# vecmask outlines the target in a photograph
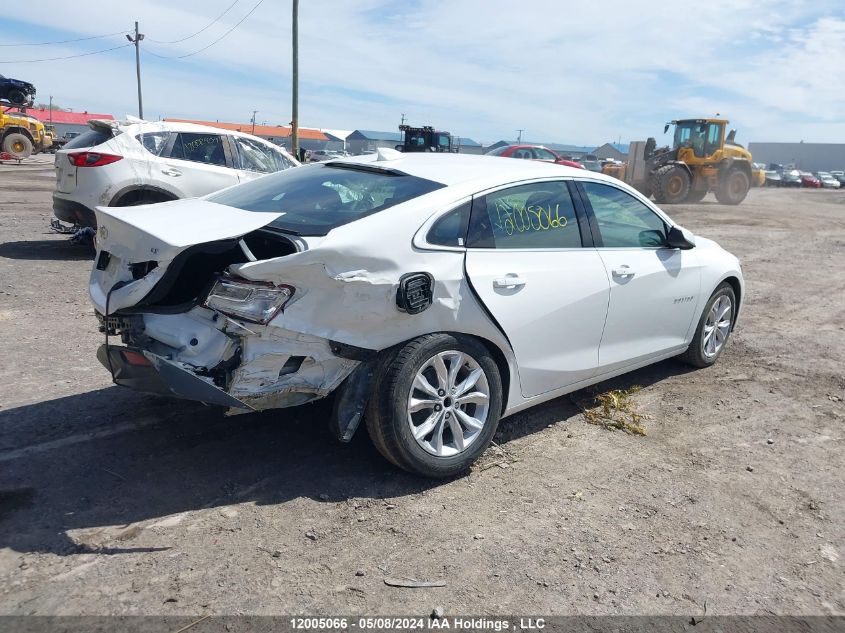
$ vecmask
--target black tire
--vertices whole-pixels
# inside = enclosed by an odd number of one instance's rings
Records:
[[[691,190],[687,196],[685,203],[697,203],[701,201],[705,197],[709,190],[705,189],[703,190]]]
[[[28,101],[27,95],[19,89],[13,89],[8,92],[8,99],[12,104],[17,105],[26,105]]]
[[[647,198],[651,197],[653,193],[653,188],[651,180],[649,180],[634,186],[641,194]]]
[[[691,184],[691,179],[689,174],[686,169],[679,165],[665,165],[657,170],[654,174],[652,181],[655,199],[659,203],[672,204],[676,204],[684,202],[689,192]]]
[[[750,187],[750,182],[746,173],[738,169],[734,169],[729,172],[721,181],[715,192],[716,197],[719,203],[729,205],[736,205],[742,202],[746,197]]]
[[[30,156],[33,151],[33,145],[31,140],[24,134],[16,132],[8,133],[3,139],[2,144],[2,151],[7,152],[13,156],[16,160],[22,160]]]
[[[734,290],[726,281],[718,286],[706,303],[696,327],[696,332],[687,350],[679,356],[679,360],[698,368],[704,368],[714,364],[726,347],[735,319],[737,306]],[[731,328],[727,333],[721,347],[712,355],[706,354],[704,348],[705,329],[710,311],[718,300],[725,295],[730,301],[730,320]]]
[[[467,336],[439,333],[426,335],[414,339],[389,353],[382,362],[374,382],[366,416],[367,430],[376,448],[390,462],[407,471],[430,478],[446,478],[465,472],[490,444],[498,424],[502,407],[502,387],[498,367],[486,348],[476,340]],[[408,403],[417,373],[434,356],[445,351],[457,351],[469,357],[480,367],[486,380],[489,393],[486,418],[482,427],[463,451],[450,456],[439,456],[429,452],[414,438],[409,421]],[[451,437],[451,429],[447,429],[442,437]],[[477,415],[473,409],[470,415]]]

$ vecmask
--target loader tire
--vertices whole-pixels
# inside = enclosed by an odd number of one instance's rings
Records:
[[[691,182],[689,173],[682,167],[678,165],[665,165],[657,170],[654,174],[652,181],[654,188],[654,193],[655,199],[658,203],[675,204],[684,202],[686,199],[690,190]]]
[[[9,153],[17,160],[22,160],[27,158],[33,153],[33,145],[31,140],[24,134],[13,132],[4,137],[2,143],[2,151]]]
[[[739,169],[734,169],[727,174],[721,181],[715,192],[716,197],[719,203],[729,205],[737,205],[743,201],[747,195],[750,187],[750,183],[747,174]]]
[[[703,190],[690,190],[685,201],[687,203],[697,203],[701,201],[705,197],[709,190],[705,189]]]

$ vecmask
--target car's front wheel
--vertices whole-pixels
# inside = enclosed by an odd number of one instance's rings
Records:
[[[700,318],[695,335],[689,347],[679,358],[685,362],[696,367],[703,368],[714,364],[722,352],[733,328],[733,324],[736,313],[736,298],[733,288],[727,283],[722,283],[714,292],[709,299]]]
[[[375,445],[385,458],[405,470],[428,477],[449,477],[464,471],[477,459],[490,443],[497,427],[502,407],[502,387],[498,367],[486,348],[473,338],[442,333],[422,336],[412,340],[385,359],[375,382],[367,414],[367,429]]]

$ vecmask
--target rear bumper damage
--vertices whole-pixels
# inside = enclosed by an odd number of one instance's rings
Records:
[[[138,390],[228,407],[231,414],[294,406],[330,395],[361,363],[343,347],[321,338],[278,328],[243,324],[204,308],[197,307],[188,312],[175,314],[144,313],[110,317],[106,320],[100,315],[101,329],[110,335],[119,335],[125,345],[102,345],[98,352],[98,359],[112,374],[115,383]]]

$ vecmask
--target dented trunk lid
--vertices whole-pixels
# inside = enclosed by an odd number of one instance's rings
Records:
[[[265,226],[279,217],[282,213],[247,211],[199,199],[193,199],[130,207],[96,207],[97,227],[96,239],[97,254],[89,282],[89,291],[92,301],[99,312],[105,314],[134,305],[147,296],[164,275],[168,266],[179,254],[196,245],[241,237]],[[143,275],[139,276],[136,265],[142,265]]]
[[[128,207],[97,207],[96,212],[98,230],[97,237],[97,247],[121,258],[133,258],[137,261],[151,260],[168,261],[190,246],[240,236],[267,225],[283,214],[279,212],[267,212],[247,211],[199,199],[194,199]]]

